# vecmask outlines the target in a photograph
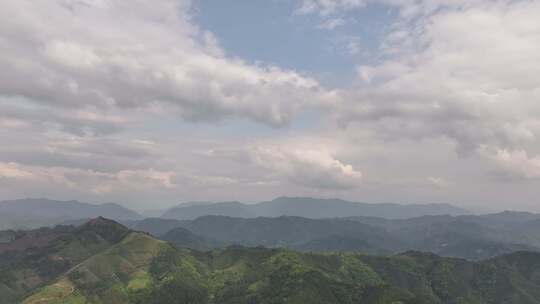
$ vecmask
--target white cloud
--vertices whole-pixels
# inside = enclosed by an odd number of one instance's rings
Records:
[[[323,16],[338,12],[357,8],[365,6],[365,1],[361,0],[302,0],[299,7],[296,11],[297,14],[310,14],[315,13],[319,14]]]
[[[258,165],[284,176],[297,184],[320,189],[346,189],[355,187],[361,182],[362,174],[350,165],[343,163],[319,147],[314,149],[295,149],[291,150],[272,147],[255,147],[250,153],[254,160]]]
[[[381,64],[359,67],[359,88],[353,93],[349,93],[344,99],[348,100],[342,108],[342,119],[362,128],[368,128],[385,139],[445,137],[455,140],[459,152],[471,153],[484,144],[511,148],[520,147],[535,142],[539,134],[540,112],[540,85],[536,80],[540,75],[540,23],[536,22],[540,11],[540,3],[536,1],[473,1],[451,5],[445,2],[439,4],[448,8],[436,11],[412,28],[401,24],[396,30],[406,41],[393,38],[394,47],[403,51]]]
[[[0,94],[0,123],[8,128],[16,128],[22,130],[33,130],[38,132],[59,131],[79,136],[96,136],[118,132],[132,122],[134,115],[128,115],[128,112],[110,111],[104,111],[91,106],[87,106],[83,105],[78,109],[56,107],[58,108],[52,108],[42,105],[36,105],[24,98],[18,97],[2,97]]]
[[[360,185],[362,181],[362,173],[349,164],[343,162],[335,157],[332,151],[325,147],[323,142],[294,144],[292,140],[278,143],[262,143],[249,145],[239,149],[228,149],[214,150],[210,151],[208,155],[217,157],[234,159],[243,163],[247,162],[265,170],[271,174],[266,179],[283,180],[302,186],[310,188],[319,189],[342,190],[355,188]]]
[[[338,27],[342,26],[346,24],[346,21],[342,18],[332,18],[334,19],[330,19],[326,20],[319,25],[318,28],[320,29],[333,30]]]
[[[32,173],[19,167],[16,163],[10,162],[12,163],[0,163],[0,178],[9,178],[22,179],[31,178],[33,177]]]
[[[235,116],[248,118],[276,126],[286,124],[301,109],[334,100],[335,95],[321,87],[317,81],[294,71],[283,69],[276,66],[246,63],[240,59],[225,57],[216,39],[211,33],[199,29],[190,22],[188,1],[161,0],[149,6],[146,1],[131,1],[121,0],[97,2],[63,1],[22,1],[8,0],[0,3],[0,63],[3,68],[0,78],[0,96],[23,96],[34,103],[66,109],[92,107],[98,109],[123,108],[149,108],[158,103],[166,104],[185,118],[196,120],[212,120]]]
[[[362,50],[362,48],[360,40],[358,37],[349,37],[349,38],[346,44],[346,48],[349,54],[351,55],[355,55],[359,54]]]
[[[23,179],[30,183],[36,183],[45,184],[51,187],[66,187],[88,192],[99,194],[112,191],[119,191],[127,189],[138,189],[138,191],[155,187],[170,188],[176,187],[172,180],[175,176],[175,172],[165,171],[160,171],[152,169],[140,170],[123,170],[116,172],[102,172],[91,170],[84,170],[76,168],[56,167],[50,167],[23,165],[16,163],[6,163],[0,162],[0,178],[15,179]]]
[[[512,150],[484,147],[480,150],[482,155],[493,162],[496,168],[496,172],[502,177],[506,179],[519,180],[535,180],[540,179],[540,156],[529,156],[527,152],[523,150]]]
[[[379,201],[447,200],[448,196],[460,200],[488,201],[501,200],[502,190],[489,183],[539,179],[540,89],[540,5],[539,1],[481,0],[386,0],[382,3],[398,8],[400,15],[384,39],[376,58],[358,65],[354,86],[337,90],[323,88],[314,78],[300,72],[262,63],[250,63],[227,55],[216,36],[194,25],[189,1],[162,1],[92,0],[14,1],[0,2],[0,136],[5,144],[0,147],[0,176],[3,196],[62,194],[73,198],[90,197],[130,199],[143,203],[154,195],[170,202],[181,199],[255,199],[286,194],[342,195],[354,199],[374,198]],[[335,29],[354,16],[347,13],[381,1],[353,1],[303,0],[297,13],[314,15],[324,28]],[[338,42],[357,60],[365,59],[371,40],[351,34]],[[518,198],[535,191],[522,191],[529,183],[506,183],[504,191]],[[280,127],[292,121],[293,128],[276,130],[253,126],[253,121]],[[209,121],[211,126],[177,122],[181,119]],[[488,180],[484,175],[492,170],[506,179]],[[314,119],[306,109],[319,108]],[[241,123],[215,122],[240,118]],[[206,155],[196,152],[215,149]]]
[[[444,178],[436,177],[429,177],[427,180],[429,184],[430,184],[436,187],[443,188],[450,186],[450,183],[446,180]]]
[[[238,183],[235,179],[229,177],[185,174],[173,171],[150,169],[125,169],[117,171],[106,171],[86,170],[77,168],[28,165],[12,162],[0,162],[0,180],[6,183],[11,182],[23,182],[36,188],[45,187],[57,191],[62,188],[86,195],[108,195],[112,193],[125,193],[170,192],[174,193],[189,187],[220,187]]]

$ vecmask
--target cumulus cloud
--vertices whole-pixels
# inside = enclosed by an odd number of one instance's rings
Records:
[[[515,150],[500,149],[496,148],[483,147],[481,150],[481,154],[494,163],[496,169],[495,173],[500,177],[504,179],[517,180],[535,180],[540,179],[540,156],[529,156],[527,152],[521,149]]]
[[[85,109],[89,107],[98,109],[119,108],[149,108],[158,103],[167,104],[184,118],[196,120],[212,120],[235,116],[248,118],[276,126],[288,123],[294,114],[305,107],[331,101],[336,95],[321,87],[317,81],[299,73],[270,65],[250,64],[239,59],[226,57],[213,35],[192,25],[189,16],[190,2],[166,0],[153,3],[150,7],[146,1],[109,0],[105,1],[8,1],[0,3],[0,63],[3,68],[0,78],[0,96],[22,96],[38,104],[59,108]]]
[[[255,144],[247,146],[241,149],[233,149],[211,150],[209,155],[217,157],[226,157],[234,159],[240,162],[248,162],[271,173],[268,179],[284,180],[305,187],[317,189],[342,190],[355,188],[361,184],[362,180],[362,173],[349,164],[343,162],[335,157],[331,151],[323,145],[295,145],[288,142],[276,144]]]
[[[360,65],[357,70],[358,80],[355,88],[342,92],[342,107],[338,114],[338,121],[350,129],[370,132],[376,137],[391,142],[397,140],[451,139],[459,155],[468,156],[475,154],[490,160],[495,169],[514,179],[530,179],[535,177],[540,129],[540,84],[536,81],[540,76],[540,25],[537,21],[540,10],[540,3],[536,1],[515,1],[511,0],[489,1],[480,0],[468,1],[425,1],[389,0],[381,2],[399,9],[400,17],[389,28],[389,33],[381,40],[380,51],[385,57],[374,65]],[[349,11],[359,7],[338,1],[329,1],[322,4],[316,1],[307,1],[301,9],[302,13],[317,13],[322,16]],[[370,5],[378,1],[367,1],[361,5]],[[429,180],[435,185],[440,185],[435,178]]]
[[[400,53],[379,64],[358,67],[359,81],[357,89],[348,93],[341,115],[342,122],[373,129],[379,136],[390,139],[444,137],[454,140],[460,153],[472,153],[485,144],[514,148],[535,141],[539,133],[540,95],[540,86],[536,80],[540,75],[540,38],[540,23],[536,22],[540,9],[538,1],[481,1],[448,3],[444,1],[438,4],[440,9],[427,16],[414,27],[399,24],[385,47],[389,49],[400,49]]]
[[[255,147],[250,151],[250,155],[255,163],[260,166],[273,171],[278,175],[282,175],[294,183],[305,186],[320,189],[345,189],[354,188],[361,180],[362,176],[361,172],[355,170],[351,165],[342,163],[340,160],[336,159],[326,151],[319,149],[311,149],[291,150],[269,147]]]
[[[383,4],[398,15],[385,31],[375,59],[365,60],[373,38],[350,34],[342,41],[352,60],[364,60],[356,66],[357,75],[351,88],[341,82],[340,89],[326,88],[308,74],[270,64],[242,60],[227,54],[214,34],[194,24],[190,0],[141,1],[113,0],[55,0],[49,1],[9,0],[0,2],[0,138],[0,166],[1,194],[16,197],[27,194],[26,189],[55,189],[45,193],[91,194],[100,197],[130,197],[139,201],[142,193],[169,193],[169,201],[176,201],[179,194],[184,198],[240,198],[305,193],[339,193],[357,200],[372,192],[374,198],[438,198],[434,194],[456,195],[470,191],[459,198],[481,198],[477,184],[486,186],[485,173],[495,170],[501,180],[539,180],[540,80],[540,5],[539,1],[483,0],[305,0],[297,2],[296,18],[300,13],[320,21],[320,28],[334,30],[355,17],[352,11]],[[264,128],[257,125],[284,126],[292,122],[292,129]],[[211,127],[200,124],[186,124],[180,120],[212,122]]]

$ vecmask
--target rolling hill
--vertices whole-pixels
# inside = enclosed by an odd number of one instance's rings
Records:
[[[0,303],[11,304],[37,287],[50,282],[77,265],[121,240],[128,234],[129,230],[113,221],[102,218],[97,218],[77,228],[73,227],[65,227],[55,228],[56,232],[54,238],[48,233],[34,239],[34,242],[38,242],[40,246],[19,246],[7,249],[0,253],[0,299]]]
[[[283,249],[251,248],[236,246],[210,251],[178,249],[167,243],[140,232],[131,231],[117,223],[100,218],[72,230],[41,248],[35,249],[26,248],[11,254],[0,253],[1,278],[0,283],[0,303],[50,304],[71,303],[100,304],[104,303],[133,304],[181,303],[220,304],[336,303],[397,304],[452,304],[456,303],[515,304],[540,304],[540,253],[519,252],[473,263],[462,259],[440,257],[434,254],[412,251],[390,256],[377,256],[352,253],[304,253]]]

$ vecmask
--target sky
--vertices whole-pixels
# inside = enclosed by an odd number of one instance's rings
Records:
[[[424,203],[449,203],[476,211],[522,210],[540,212],[540,21],[540,1],[534,0],[173,0],[146,1],[140,0],[3,0],[0,6],[0,199],[35,197],[100,203],[114,201],[137,210],[164,208],[188,201],[227,201],[258,202],[281,196],[333,197],[365,202]]]

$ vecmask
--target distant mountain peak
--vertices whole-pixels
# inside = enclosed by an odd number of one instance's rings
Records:
[[[288,201],[314,201],[312,202],[319,201],[325,201],[344,202],[349,202],[342,199],[336,198],[317,198],[311,197],[291,196],[281,196],[271,200],[271,202]]]
[[[122,225],[114,221],[101,216],[98,216],[98,217],[90,219],[86,224],[86,225],[90,226],[109,225],[118,225],[122,226]]]
[[[123,206],[117,203],[111,202],[105,202],[107,203],[100,204],[100,206],[104,206],[119,207],[123,207]]]

